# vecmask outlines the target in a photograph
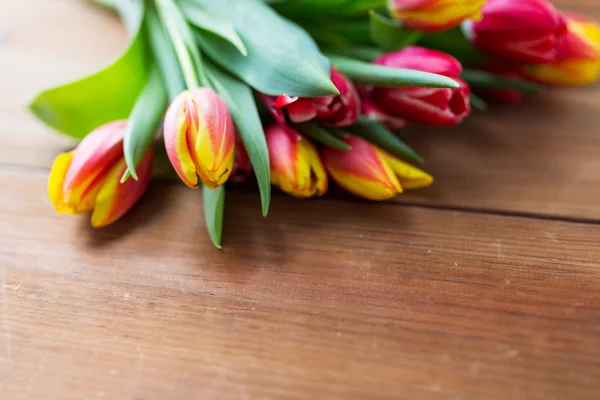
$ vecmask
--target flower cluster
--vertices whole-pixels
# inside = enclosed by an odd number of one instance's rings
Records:
[[[42,93],[30,106],[39,118],[58,129],[82,140],[74,151],[57,156],[49,177],[49,196],[58,213],[92,213],[92,226],[106,226],[123,216],[143,194],[151,179],[155,148],[164,152],[181,181],[191,188],[204,187],[208,230],[216,246],[220,246],[219,224],[222,219],[222,192],[225,182],[244,183],[255,173],[266,213],[269,204],[270,184],[297,198],[322,197],[333,183],[353,195],[373,201],[387,200],[406,191],[431,186],[433,177],[415,165],[423,160],[397,133],[411,124],[442,126],[461,124],[472,112],[472,106],[485,102],[514,103],[541,85],[581,85],[595,82],[600,74],[600,26],[583,16],[562,12],[545,0],[380,0],[388,15],[375,10],[360,10],[349,16],[338,17],[330,5],[287,7],[289,3],[231,0],[232,10],[215,1],[134,0],[120,12],[139,7],[137,14],[123,16],[128,22],[135,21],[131,47],[115,65],[93,77],[67,85],[87,93],[86,85],[107,86],[107,93],[122,93],[117,102],[100,94],[89,103],[107,106],[91,122],[87,113],[73,110],[91,108],[63,95],[59,87]],[[130,76],[132,65],[140,69],[138,87]],[[249,29],[251,18],[266,26],[261,30]],[[220,20],[219,24],[206,23],[211,17]]]

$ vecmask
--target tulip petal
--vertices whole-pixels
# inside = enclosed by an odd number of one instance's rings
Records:
[[[343,140],[353,148],[349,151],[343,151],[327,148],[322,149],[323,161],[328,173],[340,187],[357,196],[376,201],[386,200],[393,197],[402,192],[402,187],[394,172],[386,160],[385,153],[365,141],[355,136],[352,136]]]
[[[383,153],[386,160],[398,178],[401,185],[404,189],[416,189],[431,186],[434,180],[431,175],[387,153]]]
[[[67,153],[62,153],[56,157],[52,166],[49,177],[48,186],[48,197],[58,213],[65,213],[74,214],[75,210],[64,203],[63,184],[66,175],[73,158],[74,150]]]
[[[427,31],[438,31],[445,30],[458,25],[459,23],[468,18],[473,19],[479,19],[481,9],[485,3],[485,0],[392,0],[391,3],[392,12],[397,19],[403,22],[406,26]]]
[[[186,106],[188,108],[190,92],[186,91],[177,96],[169,108],[165,116],[164,125],[164,139],[167,155],[176,172],[185,184],[192,188],[198,188],[198,179],[196,173],[196,167],[190,151],[188,140],[188,128],[192,121],[187,121]]]
[[[143,194],[148,186],[150,181],[154,154],[151,150],[148,150],[136,168],[138,172],[139,180],[130,179],[120,184],[120,179],[127,167],[124,159],[120,160],[109,172],[104,180],[104,184],[97,194],[95,207],[91,219],[92,226],[96,228],[107,226],[122,217],[126,212],[130,210]]]

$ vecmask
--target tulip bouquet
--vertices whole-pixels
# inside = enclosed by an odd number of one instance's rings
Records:
[[[600,28],[586,17],[561,12],[546,0],[93,0],[118,12],[131,35],[129,46],[113,64],[89,77],[40,93],[29,106],[38,118],[65,134],[81,140],[73,151],[57,156],[49,177],[49,197],[59,213],[92,213],[92,225],[99,228],[118,220],[143,195],[162,152],[182,181],[191,188],[202,186],[206,227],[215,246],[220,247],[226,182],[244,182],[254,174],[261,195],[263,215],[268,211],[272,185],[299,199],[324,195],[331,180],[350,193],[371,200],[386,200],[408,190],[429,186],[434,178],[414,165],[424,161],[403,139],[402,131],[410,123],[444,126],[458,124],[471,114],[471,108],[483,109],[491,102],[513,103],[544,85],[576,85],[593,83],[600,73]]]

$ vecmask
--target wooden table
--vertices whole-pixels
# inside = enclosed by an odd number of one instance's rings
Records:
[[[113,227],[92,232],[87,219],[55,215],[46,196],[47,170],[55,154],[73,144],[33,119],[21,104],[39,88],[81,75],[112,59],[124,45],[125,35],[115,17],[75,0],[3,0],[0,4],[0,191],[0,399],[129,399],[134,400],[328,398],[351,399],[598,399],[600,388],[600,87],[552,90],[517,107],[499,108],[453,129],[416,131],[413,138],[438,180],[433,188],[384,204],[371,204],[337,196],[302,202],[276,193],[269,218],[261,218],[257,194],[233,191],[228,200],[223,252],[212,249],[203,227],[200,193],[176,184],[156,183],[136,210]],[[595,0],[564,0],[559,3],[600,18],[600,3]]]

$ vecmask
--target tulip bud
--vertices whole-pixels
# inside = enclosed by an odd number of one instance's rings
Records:
[[[58,213],[76,214],[93,212],[91,222],[94,227],[102,227],[112,223],[125,214],[137,201],[145,191],[150,181],[154,153],[150,148],[136,167],[139,180],[129,179],[123,183],[119,183],[127,168],[123,153],[123,137],[126,127],[127,121],[116,121],[102,126],[93,131],[82,140],[75,150],[61,154],[55,159],[50,174],[48,186],[49,197]]]
[[[327,191],[328,181],[326,173],[315,147],[305,138],[295,141],[278,125],[273,125],[264,129],[269,152],[271,175],[271,183],[277,186],[286,193],[299,198],[305,198],[322,195]]]
[[[232,172],[234,157],[235,128],[229,111],[226,105],[212,89],[206,88],[196,88],[182,93],[176,97],[166,113],[164,124],[164,138],[167,154],[175,170],[185,184],[193,188],[198,187],[198,176],[205,186],[212,189],[225,183]]]
[[[405,26],[423,31],[432,32],[447,30],[458,25],[465,19],[472,19],[477,20],[480,16],[480,11],[486,0],[388,0],[389,8],[393,16]]]
[[[441,52],[417,46],[409,46],[400,51],[386,54],[376,59],[373,63],[389,67],[414,69],[447,76],[459,83],[460,87],[455,89],[445,88],[408,88],[404,87],[390,88],[375,88],[372,92],[372,99],[382,110],[395,117],[404,119],[410,122],[416,122],[434,125],[454,125],[463,121],[471,112],[469,100],[470,90],[467,83],[457,77],[462,71],[462,66],[458,60],[451,56]]]
[[[594,83],[600,74],[600,27],[596,22],[582,16],[574,14],[566,14],[567,26],[568,31],[564,40],[559,48],[556,61],[550,64],[527,66],[523,71],[526,76],[543,84],[558,85],[582,85]]]
[[[431,185],[434,179],[428,174],[408,164],[372,145],[363,139],[355,136],[351,136],[343,140],[353,148],[349,151],[345,151],[324,147],[321,152],[323,161],[328,173],[337,184],[347,191],[355,195],[366,199],[378,201],[387,200],[403,192],[403,188],[408,189],[414,189]]]
[[[548,0],[488,0],[482,10],[483,18],[479,21],[465,21],[463,28],[466,37],[479,49],[491,55],[514,62],[529,64],[535,64],[552,62],[556,60],[558,48],[564,38],[566,31],[565,21],[556,8]]]
[[[360,99],[356,90],[352,82],[332,67],[331,70],[331,80],[339,91],[340,95],[334,95],[315,98],[306,98],[292,97],[284,94],[278,97],[260,95],[263,101],[275,119],[284,129],[288,130],[287,123],[301,123],[314,120],[328,126],[335,127],[346,127],[352,125],[356,120],[360,113]]]

